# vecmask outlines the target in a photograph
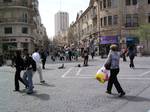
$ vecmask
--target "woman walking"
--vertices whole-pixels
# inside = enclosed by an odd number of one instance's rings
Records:
[[[104,65],[107,69],[108,67],[108,62],[110,66],[110,76],[108,82],[107,89],[106,93],[111,94],[111,92],[113,84],[114,84],[119,94],[119,97],[121,97],[125,95],[125,93],[120,84],[117,77],[118,74],[120,69],[119,67],[120,53],[119,54],[117,45],[112,45],[110,46],[110,50],[108,56],[108,57]]]

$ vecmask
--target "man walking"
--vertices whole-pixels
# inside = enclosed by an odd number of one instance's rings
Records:
[[[33,92],[33,80],[32,82],[33,72],[37,71],[36,70],[36,62],[32,59],[31,55],[30,57],[28,53],[26,54],[24,55],[26,55],[25,58],[25,67],[26,71],[24,72],[23,79],[26,84],[28,84],[27,93],[28,94],[32,94]]]
[[[24,69],[24,62],[21,56],[21,52],[19,51],[17,51],[16,54],[14,61],[14,64],[16,65],[14,65],[16,69],[15,76],[15,90],[13,91],[20,91],[19,82],[20,80],[26,87],[27,85],[20,76],[21,71]]]
[[[42,72],[41,63],[41,59],[40,55],[37,48],[36,50],[35,48],[35,51],[32,55],[33,60],[36,62],[36,69],[39,75],[40,81],[41,83],[45,83],[45,81],[43,79]]]
[[[48,55],[46,51],[42,50],[41,54],[42,64],[42,68],[45,69],[45,65],[47,56]]]

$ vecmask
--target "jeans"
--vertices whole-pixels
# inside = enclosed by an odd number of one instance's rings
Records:
[[[30,70],[27,70],[24,72],[23,79],[26,84],[28,84],[28,92],[33,92],[33,80],[32,82],[33,73],[32,72],[34,71]]]

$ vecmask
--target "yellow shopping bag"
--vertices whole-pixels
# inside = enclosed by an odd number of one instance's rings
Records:
[[[105,68],[106,67],[103,67],[97,71],[96,75],[96,79],[101,83],[106,83],[104,82],[108,81],[109,77],[108,78],[108,74]]]

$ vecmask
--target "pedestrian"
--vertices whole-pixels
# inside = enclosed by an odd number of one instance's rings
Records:
[[[30,57],[28,53],[27,52],[24,60],[25,64],[25,73],[24,71],[23,79],[26,84],[28,84],[27,93],[28,94],[32,94],[33,92],[33,88],[34,88],[32,79],[33,75],[33,74],[36,70],[36,63],[31,56]]]
[[[36,63],[36,69],[39,75],[40,81],[41,83],[45,83],[45,80],[43,80],[42,72],[41,63],[41,59],[40,55],[38,51],[39,51],[39,49],[35,49],[35,51],[32,55],[32,57]]]
[[[16,51],[16,56],[14,58],[14,65],[16,69],[15,76],[15,90],[13,91],[20,91],[19,82],[19,81],[23,83],[26,87],[28,86],[23,80],[20,76],[21,71],[24,69],[24,62],[22,57],[21,56],[21,52],[20,51]]]
[[[88,66],[88,60],[89,56],[87,55],[89,55],[88,50],[88,48],[85,48],[83,52],[84,58],[84,64],[82,65],[87,66]]]
[[[126,59],[127,48],[123,48],[122,50],[122,54],[121,54],[124,62],[128,61]]]
[[[42,68],[45,69],[45,65],[47,56],[48,55],[46,51],[42,50],[41,54],[42,64]]]
[[[94,49],[91,53],[92,60],[93,58],[94,60],[95,51],[94,53]]]
[[[113,84],[114,84],[119,94],[119,97],[121,97],[125,95],[125,93],[120,84],[117,77],[118,74],[120,69],[119,66],[120,55],[118,51],[118,46],[114,44],[115,45],[111,45],[110,48],[110,50],[108,55],[108,59],[107,57],[105,64],[104,63],[105,68],[107,64],[110,63],[110,76],[108,82],[107,89],[106,93],[111,94],[111,92]]]
[[[136,67],[135,66],[134,63],[134,59],[136,54],[136,50],[134,46],[132,45],[130,46],[129,46],[128,50],[128,54],[130,61],[129,67],[132,68]]]

